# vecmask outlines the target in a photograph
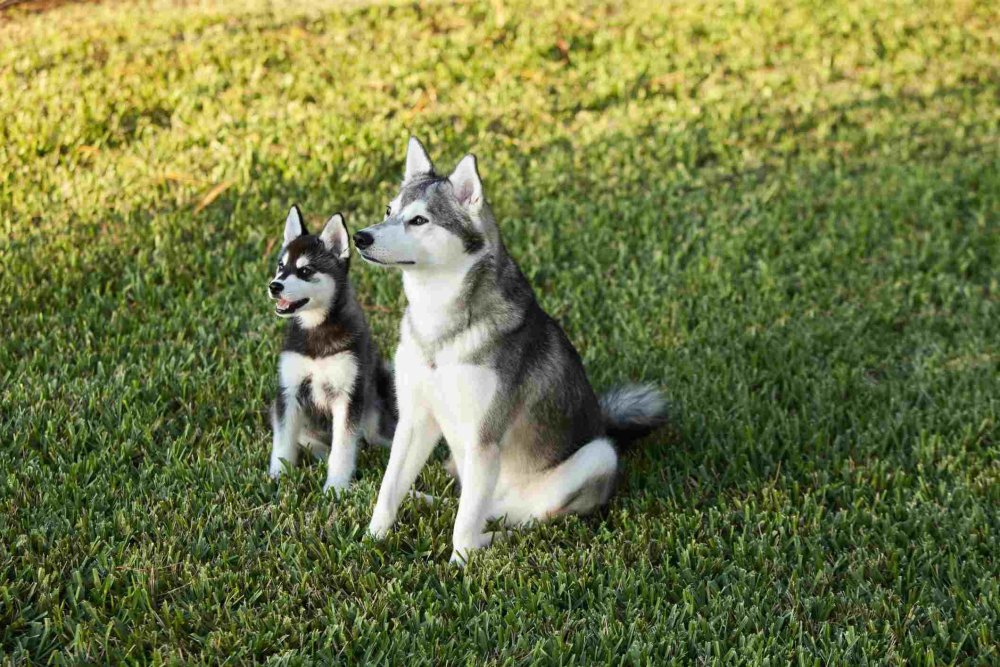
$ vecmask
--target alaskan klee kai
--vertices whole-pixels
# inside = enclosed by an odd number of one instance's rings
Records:
[[[558,324],[541,309],[526,278],[509,255],[483,190],[474,155],[464,157],[449,177],[438,176],[420,142],[410,138],[404,180],[398,195],[388,204],[384,221],[354,234],[355,246],[367,262],[401,269],[407,302],[394,364],[400,420],[368,532],[378,539],[391,529],[401,502],[442,434],[450,449],[461,492],[453,536],[452,562],[463,563],[469,552],[492,543],[493,534],[484,532],[489,519],[500,518],[514,525],[571,513],[585,514],[605,504],[614,488],[619,462],[617,447],[647,434],[665,421],[665,404],[658,390],[648,385],[626,385],[597,398],[588,380],[578,354]]]
[[[301,447],[320,457],[329,449],[327,478],[324,489],[344,490],[354,474],[358,439],[363,436],[369,443],[389,444],[395,425],[395,405],[391,373],[383,364],[349,280],[350,246],[345,220],[339,213],[330,218],[319,236],[307,234],[297,205],[288,214],[276,274],[267,287],[278,316],[289,319],[284,344],[279,359],[279,388],[272,408],[273,438],[269,472],[274,479],[281,475],[283,462],[295,465]]]

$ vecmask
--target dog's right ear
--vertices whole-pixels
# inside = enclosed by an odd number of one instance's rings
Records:
[[[349,259],[350,251],[349,234],[344,217],[339,211],[329,219],[320,235],[321,239],[327,248],[341,260]]]
[[[409,180],[416,175],[429,173],[433,171],[433,166],[427,153],[420,141],[415,137],[411,136],[408,143],[404,181]]]
[[[307,233],[304,224],[301,213],[297,205],[293,205],[290,210],[286,219],[284,231],[284,246],[297,238]]]

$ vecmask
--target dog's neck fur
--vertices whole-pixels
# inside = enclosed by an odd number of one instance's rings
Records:
[[[307,310],[293,315],[292,319],[294,323],[304,330],[309,331],[313,330],[327,322],[331,313],[331,309],[329,306],[325,308],[319,308]]]
[[[469,256],[458,267],[422,267],[403,270],[403,284],[408,303],[408,314],[416,333],[420,339],[429,343],[447,335],[455,326],[455,321],[467,315],[467,299],[470,287],[466,280],[477,263],[477,257]]]
[[[360,309],[354,299],[353,290],[349,281],[345,281],[338,288],[334,296],[325,308],[316,308],[293,315],[289,324],[289,344],[294,338],[309,356],[323,356],[338,349],[348,347],[353,339],[359,332],[355,330]]]
[[[500,241],[484,252],[470,256],[459,265],[445,268],[422,267],[404,269],[403,274],[404,291],[408,302],[406,315],[411,331],[420,345],[429,356],[475,325],[494,320],[495,331],[498,335],[517,323],[526,306],[535,300],[530,287]],[[517,276],[507,281],[508,289],[513,286],[513,293],[501,288],[501,276]]]

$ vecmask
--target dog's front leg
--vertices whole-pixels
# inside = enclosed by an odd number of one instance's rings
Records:
[[[348,396],[344,396],[336,398],[331,406],[332,418],[332,438],[328,462],[327,479],[323,488],[324,492],[333,489],[336,493],[345,490],[349,485],[355,471],[358,437],[349,423],[349,411],[350,405]]]
[[[294,397],[290,400],[280,392],[272,408],[273,441],[270,459],[269,474],[273,479],[277,479],[282,473],[283,460],[292,466],[296,465],[298,458],[298,441],[302,425],[302,416],[300,406]]]
[[[418,403],[409,407],[402,414],[394,435],[390,455],[368,531],[371,536],[377,539],[383,538],[391,528],[394,522],[400,505],[441,436],[441,431],[427,407]]]
[[[461,475],[462,483],[460,500],[453,535],[453,550],[450,562],[461,565],[465,563],[471,551],[485,547],[492,543],[493,535],[484,532],[499,472],[500,462],[500,451],[497,443],[476,441],[465,449]]]

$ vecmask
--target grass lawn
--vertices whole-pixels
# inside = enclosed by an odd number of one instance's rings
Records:
[[[694,2],[462,3],[109,3],[0,13],[0,662],[323,661],[478,664],[649,662],[997,664],[1000,638],[1000,13],[992,2]],[[456,493],[437,456],[417,485],[452,499],[436,508],[405,504],[396,531],[381,545],[364,537],[388,451],[365,451],[355,486],[340,500],[322,494],[323,465],[301,467],[276,486],[265,475],[271,434],[264,413],[274,385],[281,326],[264,294],[288,205],[298,201],[312,222],[343,209],[353,230],[378,220],[402,173],[406,137],[421,136],[442,169],[474,150],[505,238],[546,308],[564,324],[598,389],[639,378],[663,385],[672,403],[672,422],[627,459],[623,487],[604,515],[537,526],[476,557],[463,572],[447,565]],[[393,350],[404,302],[399,275],[355,262],[352,274],[383,350]]]

